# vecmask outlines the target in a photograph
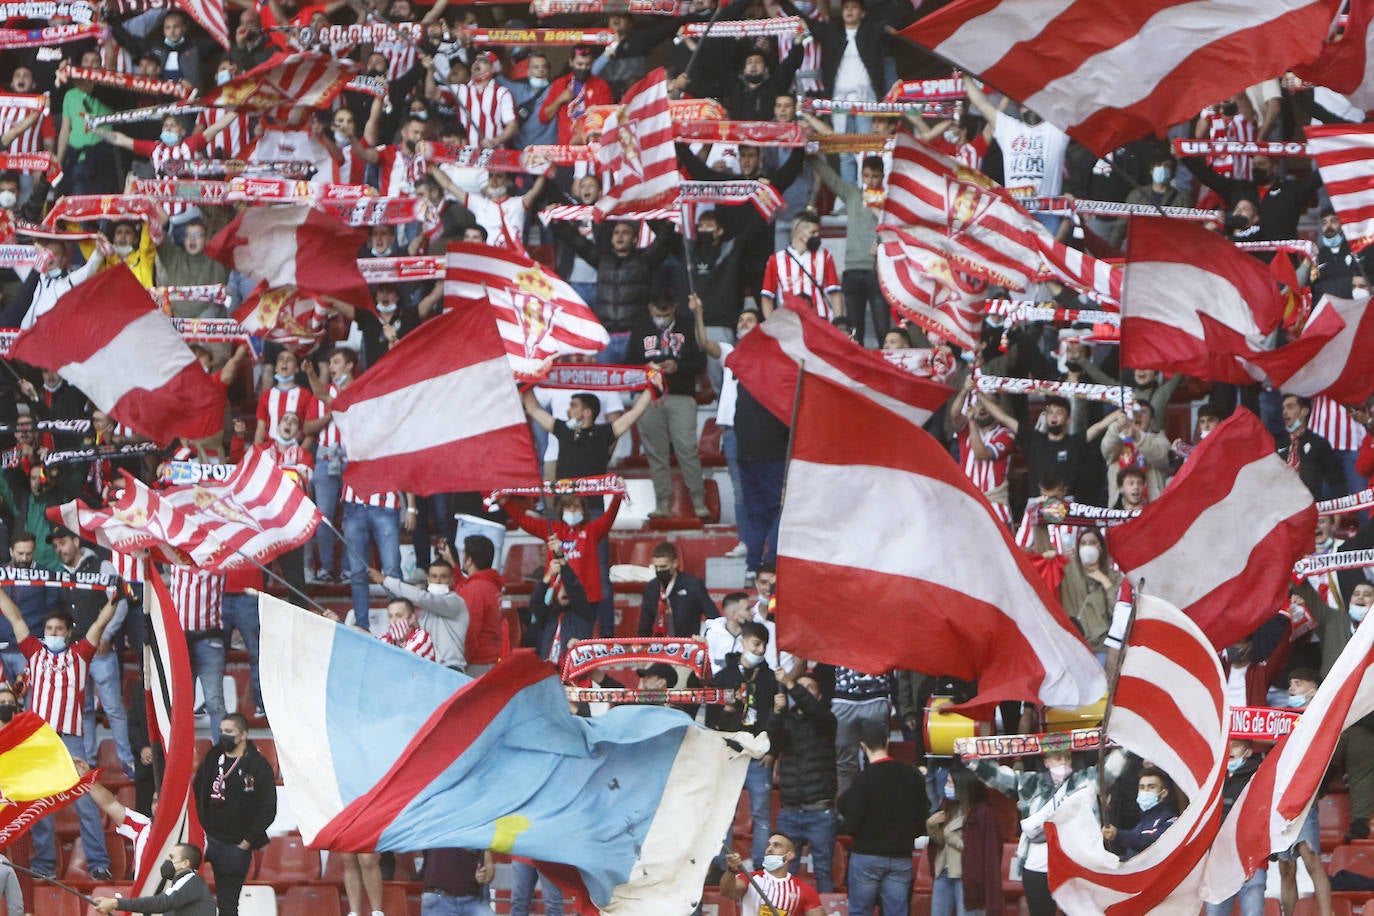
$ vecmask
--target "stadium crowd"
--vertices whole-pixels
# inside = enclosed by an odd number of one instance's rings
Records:
[[[437,144],[494,150],[577,143],[587,107],[614,104],[654,67],[665,66],[672,99],[716,100],[726,120],[800,123],[816,135],[888,135],[904,129],[1009,187],[1034,189],[1033,196],[1218,209],[1217,230],[1238,241],[1311,239],[1316,261],[1284,252],[1315,298],[1369,296],[1368,257],[1351,251],[1308,160],[1237,154],[1175,159],[1164,137],[1144,138],[1099,158],[1022,106],[967,84],[967,102],[900,114],[818,116],[798,99],[880,102],[905,79],[948,72],[894,36],[917,15],[903,0],[733,0],[692,0],[669,17],[588,10],[540,19],[540,25],[611,28],[608,44],[481,46],[481,28],[531,26],[525,5],[414,4],[414,0],[230,1],[228,49],[219,47],[185,11],[156,4],[63,2],[51,18],[24,18],[25,3],[4,4],[17,28],[96,22],[101,28],[77,40],[5,51],[0,66],[0,151],[51,155],[55,168],[0,172],[0,209],[32,225],[68,195],[122,195],[133,179],[195,175],[196,162],[305,160],[314,184],[369,184],[385,196],[422,198],[423,220],[372,226],[358,259],[441,254],[449,241],[474,241],[527,251],[571,284],[611,335],[598,363],[659,367],[666,380],[663,394],[530,388],[523,401],[550,478],[592,477],[647,465],[655,501],[648,524],[668,533],[653,550],[638,616],[619,626],[609,551],[621,498],[508,499],[489,507],[478,494],[357,493],[342,480],[348,446],[331,420],[330,403],[443,306],[443,280],[374,284],[375,313],[339,303],[327,311],[323,339],[296,352],[271,341],[195,343],[197,358],[230,392],[222,437],[147,446],[56,373],[9,361],[0,382],[0,554],[8,568],[99,574],[121,583],[104,592],[12,581],[0,593],[0,724],[31,708],[56,729],[75,757],[122,771],[132,795],[96,792],[77,802],[87,878],[103,884],[124,882],[101,813],[130,839],[148,825],[160,770],[142,699],[143,594],[130,570],[47,514],[73,499],[104,506],[127,472],[155,484],[168,463],[233,464],[252,446],[272,448],[331,521],[272,570],[210,576],[174,566],[168,573],[213,740],[195,780],[220,913],[229,916],[276,813],[273,769],[249,736],[271,734],[258,684],[258,589],[287,590],[436,663],[480,677],[503,655],[503,601],[517,608],[524,644],[555,660],[577,639],[625,635],[704,638],[714,686],[744,687],[745,703],[704,709],[707,727],[769,734],[774,752],[751,765],[745,787],[750,824],[708,883],[760,913],[760,891],[788,912],[820,913],[819,894],[847,886],[851,913],[909,912],[914,840],[926,836],[932,913],[1001,912],[1008,797],[1019,805],[1017,865],[1032,916],[1051,912],[1042,820],[1065,786],[1095,774],[1070,754],[960,762],[924,746],[931,697],[969,698],[975,685],[910,671],[880,677],[796,658],[777,647],[775,555],[789,432],[723,364],[738,340],[784,308],[814,310],[864,348],[940,354],[924,363],[957,392],[928,425],[1029,553],[1103,665],[1119,650],[1131,601],[1112,557],[1110,527],[1061,521],[1064,502],[1131,511],[1159,497],[1196,443],[1236,408],[1255,411],[1275,436],[1275,448],[1319,500],[1359,493],[1374,471],[1373,409],[1121,365],[1112,326],[985,319],[976,349],[960,348],[890,310],[877,278],[875,229],[892,157],[872,148],[826,156],[768,143],[678,143],[680,173],[695,180],[763,179],[783,197],[770,217],[747,204],[697,209],[692,227],[660,214],[648,222],[539,217],[548,207],[593,204],[610,189],[588,162],[527,175],[427,159]],[[234,207],[162,201],[138,219],[88,219],[16,239],[39,249],[38,262],[0,265],[0,328],[27,328],[104,265],[122,261],[146,288],[224,285],[223,301],[163,298],[176,318],[228,318],[252,293],[254,282],[209,257],[205,245],[234,215]],[[1374,600],[1374,583],[1356,569],[1293,582],[1290,605],[1224,654],[1231,703],[1302,707]],[[90,125],[84,119],[159,104],[165,97],[82,77],[95,69],[181,84],[194,98],[294,48],[355,60],[381,91],[344,91],[332,108],[286,124],[219,109]],[[1274,78],[1205,110],[1170,136],[1245,140],[1300,139],[1307,123],[1364,119],[1334,94]],[[470,913],[493,875],[489,853],[431,849],[418,876],[408,858],[344,855],[349,912],[382,911],[382,874],[421,881],[425,913]],[[1126,857],[1142,850],[1182,807],[1161,772],[1130,759],[1114,771],[1106,843]],[[1333,781],[1350,794],[1346,841],[1367,838],[1374,809],[1374,724],[1349,731]],[[723,520],[737,527],[743,587],[710,590],[673,544]],[[457,536],[455,512],[521,529],[549,546],[536,582],[506,582],[497,543],[480,535]],[[990,375],[1127,386],[1134,394],[1129,410],[1096,400],[998,395],[974,388],[974,367]],[[1110,254],[1126,237],[1124,218],[1040,216],[1062,242]],[[1374,544],[1366,512],[1321,516],[1311,552]],[[802,16],[801,35],[692,38],[686,25]],[[62,876],[67,856],[49,819],[13,857],[39,875]],[[242,646],[252,668],[252,707],[225,714],[226,653]],[[1004,703],[990,728],[1005,735],[1044,731],[1045,709]],[[1233,801],[1263,747],[1235,743],[1226,798]],[[1078,291],[1046,282],[1015,298],[1094,309]],[[708,504],[706,449],[724,456],[725,511]],[[1330,898],[1314,826],[1294,851]],[[510,913],[526,913],[538,873],[516,862]],[[683,671],[659,664],[638,672],[639,686],[688,686]],[[398,24],[384,39],[355,42],[331,26]],[[543,881],[545,913],[561,913],[559,894]],[[416,575],[402,575],[402,542],[413,545]],[[97,750],[98,720],[113,738],[113,755]],[[1280,861],[1287,895],[1295,863]],[[673,499],[676,467],[688,500]]]

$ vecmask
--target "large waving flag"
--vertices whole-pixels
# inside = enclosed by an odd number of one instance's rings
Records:
[[[1151,846],[1126,862],[1104,849],[1095,807],[1098,795],[1091,786],[1079,789],[1051,814],[1045,832],[1049,847],[1049,883],[1057,904],[1070,916],[1155,913],[1196,916],[1203,864],[1219,826],[1229,738],[1225,680],[1216,652],[1196,624],[1169,603],[1143,594],[1138,602],[1107,725],[1108,734],[1119,745],[1149,761],[1169,775],[1178,795],[1186,796],[1190,803]]]
[[[279,115],[292,108],[307,109],[327,109],[361,68],[356,62],[315,51],[305,51],[279,55],[209,91],[196,102],[201,106],[236,110],[242,113]]]
[[[269,288],[266,283],[260,283],[232,315],[251,336],[263,336],[266,341],[278,344],[304,358],[319,345],[327,329],[328,305],[315,295],[292,286]]]
[[[230,43],[223,0],[176,0],[177,5],[195,20],[221,47],[230,48]]]
[[[206,245],[206,253],[212,258],[246,276],[264,282],[270,290],[294,286],[296,293],[334,298],[366,311],[375,310],[372,295],[359,269],[355,255],[367,237],[367,229],[344,226],[336,217],[310,205],[247,207]],[[260,324],[273,327],[278,323],[259,319]]]
[[[606,347],[610,338],[595,314],[569,284],[528,257],[510,250],[480,243],[450,243],[446,254],[445,296],[454,308],[458,299],[479,299],[489,302],[496,315],[497,325],[513,370],[521,378],[537,378],[551,360],[566,354],[596,354]]]
[[[203,539],[203,533],[182,508],[162,498],[161,494],[122,469],[123,488],[111,503],[104,507],[92,509],[78,499],[47,509],[48,519],[80,534],[84,538],[119,555],[129,555],[148,550],[156,562],[184,564],[190,562],[187,552]]]
[[[158,796],[158,805],[143,841],[135,846],[142,852],[135,863],[134,896],[148,896],[161,892],[164,882],[158,870],[175,844],[188,843],[203,847],[203,836],[192,795],[195,735],[193,678],[187,641],[167,587],[155,568],[150,567],[145,581],[144,606],[152,630],[144,650],[145,689],[151,704],[156,733],[162,740],[165,764]]]
[[[619,108],[608,117],[603,128],[597,158],[602,168],[612,175],[611,190],[597,201],[595,207],[606,216],[624,210],[642,211],[671,206],[677,198],[679,179],[674,142],[675,132],[668,101],[666,70],[658,68],[647,75],[627,91]]]
[[[1134,580],[1144,579],[1147,590],[1181,609],[1196,622],[1217,647],[1229,645],[1254,631],[1279,608],[1286,597],[1293,565],[1310,551],[1317,512],[1312,496],[1297,474],[1276,455],[1274,439],[1252,413],[1240,408],[1200,443],[1160,498],[1146,506],[1139,516],[1112,528],[1112,555],[1122,570]]]
[[[756,399],[786,424],[791,422],[800,363],[805,363],[805,370],[811,377],[824,377],[875,402],[918,428],[955,393],[948,386],[913,376],[853,342],[849,337],[809,309],[797,310],[784,308],[775,311],[772,316],[740,340],[726,362]]]
[[[1316,59],[1305,65],[1291,68],[1297,76],[1346,96],[1353,105],[1367,111],[1374,108],[1374,50],[1369,46],[1374,37],[1370,29],[1371,19],[1374,19],[1374,0],[1350,0],[1348,19],[1341,37],[1328,45]]]
[[[927,331],[968,350],[976,348],[986,306],[987,281],[969,276],[954,266],[943,254],[909,242],[904,233],[892,227],[880,226],[878,230],[877,275],[880,287],[887,302],[901,314]]]
[[[1189,119],[1204,107],[1318,55],[1340,4],[1335,0],[1019,0],[957,0],[905,29],[901,34],[1001,90],[1061,128],[1100,156],[1123,144]]]
[[[542,482],[504,344],[490,309],[482,302],[463,299],[459,305],[428,321],[407,336],[332,402],[333,421],[339,428],[349,458],[344,480],[358,493],[375,493],[398,489],[423,495],[439,492],[501,489],[508,486],[538,485]]]
[[[101,771],[93,770],[81,777],[60,737],[40,716],[31,712],[20,712],[0,732],[0,849],[4,849],[40,819],[49,815],[86,793]]]
[[[1292,732],[1268,755],[1233,806],[1222,827],[1206,868],[1204,900],[1220,902],[1236,892],[1249,875],[1272,853],[1288,849],[1297,840],[1343,732],[1374,711],[1374,624],[1362,622],[1303,712]]]
[[[870,399],[811,372],[809,361],[803,378],[778,542],[780,647],[803,657],[877,673],[903,668],[978,681],[978,693],[968,708],[986,710],[1001,700],[1030,700],[1054,707],[1072,708],[1097,702],[1105,691],[1104,673],[1056,600],[988,503],[934,438]],[[835,608],[845,608],[844,626],[836,626]]]
[[[1246,360],[1265,372],[1274,386],[1285,392],[1310,397],[1325,395],[1343,404],[1363,404],[1374,391],[1374,359],[1370,358],[1367,342],[1374,338],[1374,311],[1369,300],[1348,300],[1325,296],[1312,312],[1297,340],[1268,352],[1250,355]]]
[[[1189,374],[1200,378],[1236,384],[1251,384],[1254,380],[1237,358],[1267,349],[1264,338],[1279,326],[1286,304],[1268,268],[1223,237],[1192,223],[1158,217],[1137,217],[1130,219],[1121,324],[1121,358],[1124,365]]]
[[[206,374],[181,336],[125,264],[105,269],[61,297],[54,306],[14,340],[8,357],[57,372],[88,397],[95,406],[138,433],[162,444],[178,438],[201,439],[222,431],[226,401],[224,389]]]
[[[678,711],[661,707],[621,706],[594,720],[573,716],[554,667],[520,651],[476,681],[262,594],[262,688],[285,781],[293,787],[293,804],[304,840],[312,846],[343,851],[410,850],[432,847],[482,848],[575,867],[594,905],[618,916],[652,916],[690,912],[699,901],[706,869],[731,821],[748,760],[726,742],[755,742],[755,738],[704,731]]]
[[[1319,170],[1332,207],[1340,217],[1342,232],[1356,253],[1374,242],[1374,125],[1358,124],[1312,126],[1304,129],[1307,140],[1307,150]]]

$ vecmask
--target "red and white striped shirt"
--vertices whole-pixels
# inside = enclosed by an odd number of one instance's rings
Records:
[[[1308,425],[1313,433],[1327,440],[1333,449],[1339,451],[1357,451],[1363,443],[1367,434],[1365,428],[1356,421],[1350,411],[1346,410],[1338,401],[1326,396],[1318,395],[1312,398],[1312,405]]]
[[[43,140],[55,140],[57,133],[50,113],[45,113],[37,122],[18,136],[5,151],[13,153],[40,153],[45,151]],[[21,101],[21,94],[0,94],[0,135],[30,114],[33,109],[22,104],[7,104],[8,99]],[[22,98],[40,98],[26,95]]]
[[[252,117],[239,113],[211,142],[211,146],[206,153],[213,158],[240,159],[245,158],[251,151],[254,142]],[[196,124],[197,135],[209,128],[227,112],[223,109],[205,109],[198,114]]]
[[[96,646],[87,639],[81,639],[61,652],[53,653],[36,637],[31,635],[19,645],[28,662],[30,682],[29,710],[37,714],[58,733],[79,736],[84,735],[83,702],[90,662],[96,651]]]
[[[740,916],[803,916],[812,909],[822,907],[822,902],[815,888],[801,881],[797,876],[789,874],[779,880],[761,869],[753,873],[754,880],[769,902],[764,904],[753,884],[749,884],[739,904]],[[748,878],[742,874],[737,879],[742,882],[747,882]]]
[[[124,819],[115,828],[116,834],[131,840],[133,844],[133,874],[138,875],[145,852],[151,823],[149,818],[137,811],[126,807]]]
[[[827,294],[841,290],[834,260],[826,248],[799,253],[789,247],[775,253],[768,261],[761,294],[772,299],[775,307],[785,307],[794,296],[809,303],[822,318],[829,320],[834,316]]]
[[[317,443],[320,448],[342,446],[341,434],[338,428],[331,418],[325,427],[319,432]],[[335,383],[331,382],[328,387],[328,393],[331,402],[339,396],[341,390]]]
[[[416,625],[404,639],[399,639],[397,634],[389,631],[381,637],[384,642],[403,649],[429,661],[437,661],[436,651],[430,634],[422,627]]]
[[[487,139],[495,139],[508,124],[515,120],[515,108],[512,93],[493,79],[489,79],[480,84],[471,82],[450,87],[448,91],[456,101],[459,113],[467,128],[467,142],[474,146]]]
[[[1245,142],[1252,142],[1256,139],[1257,127],[1250,119],[1240,114],[1227,118],[1218,111],[1210,115],[1208,127],[1208,140],[1233,140]],[[1251,156],[1209,155],[1207,164],[1219,174],[1242,180],[1251,180]]]
[[[822,73],[822,48],[820,42],[812,41],[806,43],[802,59],[793,82],[796,92],[803,95],[819,93],[823,90]],[[791,52],[793,43],[801,36],[781,35],[776,37],[778,61],[785,60]]]
[[[987,493],[1000,487],[1006,482],[1011,453],[1014,446],[1014,435],[1007,429],[998,424],[981,431],[984,444],[994,457],[990,459],[980,459],[974,453],[970,444],[970,434],[967,427],[959,431],[958,438],[962,467],[966,476],[980,492]],[[1008,502],[992,502],[993,508],[1006,524],[1010,525],[1012,519]]]
[[[416,171],[419,166],[415,154],[405,152],[400,145],[386,145],[377,148],[379,177],[379,191],[382,196],[400,196],[414,193],[414,181],[418,176]]]
[[[207,147],[208,142],[203,134],[191,134],[172,147],[159,140],[155,141],[138,139],[133,140],[133,151],[136,155],[148,158],[156,174],[162,175],[167,161],[188,161],[199,157]],[[174,201],[163,202],[163,207],[169,216],[176,216],[187,210],[190,204]]]
[[[398,491],[390,491],[373,494],[360,494],[345,482],[343,487],[342,498],[345,502],[349,502],[395,510],[400,509],[403,503],[402,494]]]
[[[377,42],[374,46],[373,51],[384,55],[388,61],[387,81],[393,81],[408,72],[415,64],[417,57],[417,49],[414,43],[393,38]],[[415,24],[411,23],[396,24],[403,34],[410,34]]]
[[[182,627],[187,633],[213,631],[220,631],[222,627],[222,607],[225,590],[225,578],[223,574],[207,573],[190,567],[172,566],[168,587]]]
[[[128,582],[142,582],[146,580],[145,562],[142,558],[117,551],[112,551],[111,562],[118,576]]]
[[[310,390],[298,385],[288,389],[273,386],[261,395],[256,415],[257,419],[267,423],[269,439],[275,434],[282,415],[289,412],[297,414],[303,424],[310,420],[317,419],[323,415],[318,401]]]
[[[313,476],[314,464],[315,459],[313,454],[296,442],[283,444],[274,440],[272,444],[275,451],[275,456],[280,467],[289,475],[294,475],[297,482],[303,489],[307,488]]]
[[[1044,526],[1052,548],[1061,555],[1073,552],[1076,548],[1077,529],[1068,525],[1046,523]],[[1036,527],[1032,521],[1039,515],[1033,508],[1041,499],[1037,497],[1028,501],[1027,505],[1015,538],[1016,545],[1029,550],[1034,548],[1034,536]]]

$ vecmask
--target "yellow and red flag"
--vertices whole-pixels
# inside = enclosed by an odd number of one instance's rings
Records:
[[[57,733],[37,714],[24,712],[17,715],[0,732],[0,850],[5,848],[38,820],[67,805],[86,792],[101,772],[95,769],[84,776],[79,775],[71,756]]]

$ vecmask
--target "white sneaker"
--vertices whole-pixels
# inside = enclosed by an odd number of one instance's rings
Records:
[[[746,544],[739,542],[724,554],[725,557],[732,558],[738,558],[747,556],[748,549]]]

